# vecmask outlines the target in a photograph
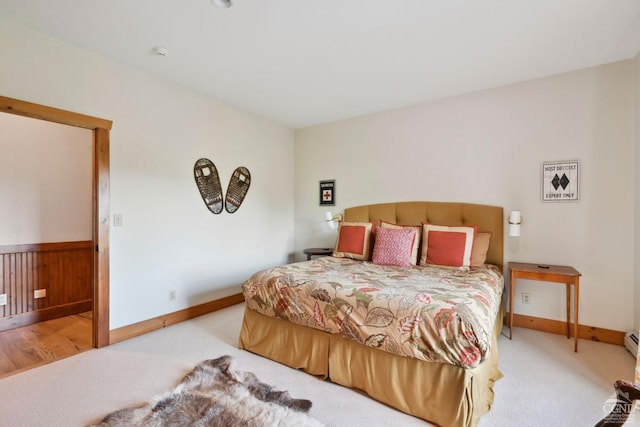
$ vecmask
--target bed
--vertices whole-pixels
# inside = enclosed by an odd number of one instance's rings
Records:
[[[497,341],[502,325],[503,209],[499,207],[465,203],[433,202],[397,202],[353,207],[345,210],[334,256],[280,266],[258,272],[243,284],[246,305],[239,341],[239,347],[335,383],[363,391],[373,398],[404,412],[443,426],[474,426],[493,403],[493,384],[499,378]],[[425,224],[457,231],[472,228],[475,240],[482,234],[489,240],[480,264],[468,267],[432,265],[423,247],[435,254],[439,228],[427,229]],[[366,241],[360,246],[368,248],[362,259],[346,255],[340,250],[347,225],[374,223],[376,243]],[[420,266],[381,262],[384,258],[378,250],[389,236],[401,236],[405,240],[419,236],[411,229],[424,231],[412,246],[412,261]],[[466,240],[465,263],[470,261],[469,244]]]

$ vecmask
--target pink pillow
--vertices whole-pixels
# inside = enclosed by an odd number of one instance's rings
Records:
[[[453,227],[428,224],[423,224],[423,241],[420,265],[432,265],[456,267],[470,267],[471,263],[471,257],[474,239],[477,231],[477,226],[465,226]]]
[[[372,260],[374,264],[385,265],[392,265],[406,267],[411,267],[411,258],[416,232],[414,228],[403,228],[399,229],[379,227],[377,230],[376,240],[374,245],[373,258]]]
[[[415,229],[416,231],[411,257],[411,265],[417,265],[419,256],[418,250],[419,250],[420,241],[422,234],[422,226],[412,226],[398,225],[381,220],[380,223],[380,227],[397,229],[408,228]]]

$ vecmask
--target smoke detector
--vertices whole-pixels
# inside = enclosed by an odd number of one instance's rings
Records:
[[[160,46],[157,46],[153,47],[152,51],[155,55],[163,57],[167,56],[169,53],[168,49],[164,47]]]
[[[222,8],[230,8],[232,5],[232,0],[211,0],[211,3],[217,7]]]

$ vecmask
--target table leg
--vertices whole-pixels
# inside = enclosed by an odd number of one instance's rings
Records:
[[[567,319],[566,323],[567,327],[566,328],[567,338],[570,338],[570,324],[571,302],[571,286],[568,282],[566,285],[566,319]]]
[[[509,312],[509,339],[512,339],[513,325],[513,317],[514,313],[513,312],[515,285],[515,272],[513,271],[512,270],[510,279]]]
[[[578,348],[578,333],[579,315],[578,311],[579,305],[579,278],[576,278],[574,285],[574,312],[575,310],[574,319],[575,319],[574,326],[574,352],[577,352]]]

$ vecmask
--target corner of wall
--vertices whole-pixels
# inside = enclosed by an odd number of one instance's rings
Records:
[[[634,189],[633,193],[634,197],[634,268],[633,276],[634,278],[634,324],[636,328],[640,328],[640,216],[638,215],[640,212],[640,50],[633,59],[633,82],[634,100],[633,113],[634,117],[633,138],[634,144],[633,148],[634,158],[634,179],[633,181]]]

